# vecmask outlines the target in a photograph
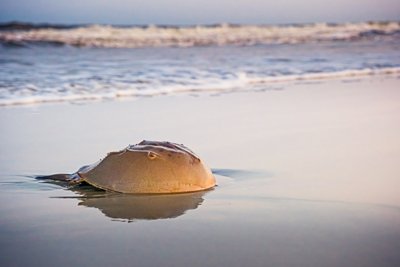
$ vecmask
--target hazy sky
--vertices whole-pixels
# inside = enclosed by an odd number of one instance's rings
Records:
[[[13,21],[63,23],[95,23],[118,24],[208,24],[225,22],[255,24],[314,22],[338,22],[376,20],[400,20],[400,0],[273,0],[144,0],[0,0],[0,22]]]

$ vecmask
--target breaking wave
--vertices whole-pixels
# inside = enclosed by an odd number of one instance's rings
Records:
[[[235,25],[227,24],[208,26],[174,27],[168,26],[128,26],[86,25],[79,26],[59,25],[41,25],[14,23],[0,25],[0,44],[13,46],[23,46],[34,44],[68,45],[82,47],[136,48],[143,47],[178,47],[240,45],[273,44],[291,44],[311,42],[342,41],[350,41],[364,39],[370,39],[391,38],[400,39],[400,22],[366,22],[360,23],[331,24],[327,23],[268,26]]]

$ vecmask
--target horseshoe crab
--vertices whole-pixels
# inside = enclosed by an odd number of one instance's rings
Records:
[[[204,190],[214,187],[216,183],[215,179],[211,171],[193,151],[183,145],[169,142],[149,141],[145,140],[135,145],[131,145],[120,151],[110,153],[103,159],[91,165],[81,167],[76,173],[70,174],[59,174],[37,177],[40,179],[48,179],[65,181],[71,184],[79,184],[85,182],[93,186],[101,189],[124,193],[177,193],[192,192]]]

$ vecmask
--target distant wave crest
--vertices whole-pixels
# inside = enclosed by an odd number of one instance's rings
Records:
[[[301,24],[281,26],[267,26],[233,25],[226,24],[210,26],[178,27],[149,26],[145,27],[121,27],[101,25],[91,25],[78,27],[54,25],[4,24],[0,27],[0,41],[3,45],[20,46],[42,43],[54,45],[65,45],[89,47],[129,48],[150,47],[174,47],[244,45],[269,44],[292,44],[310,42],[341,41],[348,41],[364,39],[394,38],[400,39],[400,22],[366,22],[361,23],[329,24],[325,23],[313,24]]]

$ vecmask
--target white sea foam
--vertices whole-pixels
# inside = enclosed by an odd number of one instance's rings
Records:
[[[103,93],[88,93],[93,90],[89,88],[83,88],[82,93],[76,92],[72,93],[54,94],[46,94],[26,96],[10,96],[7,98],[0,99],[0,106],[25,105],[41,103],[69,102],[84,101],[95,101],[113,99],[117,99],[129,97],[149,97],[161,95],[170,95],[186,93],[207,93],[216,92],[221,93],[243,91],[250,91],[254,90],[255,86],[263,86],[268,89],[268,86],[279,83],[289,83],[299,81],[305,81],[339,79],[352,77],[355,78],[362,78],[363,76],[382,75],[400,75],[400,67],[395,67],[391,68],[371,69],[346,70],[333,72],[310,73],[295,75],[268,76],[264,77],[253,77],[249,76],[244,73],[238,73],[234,79],[223,81],[205,81],[197,85],[167,85],[156,88],[143,90],[133,87],[122,89],[109,89],[110,85],[108,83]],[[96,86],[101,87],[101,85]]]
[[[320,72],[303,74],[295,75],[289,75],[277,76],[258,78],[249,79],[249,83],[267,83],[286,82],[295,81],[320,80],[340,78],[355,77],[359,77],[375,75],[391,75],[396,74],[394,75],[400,74],[400,67],[390,67],[392,68],[387,68],[371,69],[369,68],[353,70],[346,70],[331,72]]]
[[[356,40],[364,38],[378,38],[387,37],[400,32],[400,22],[394,22],[380,23],[376,22],[368,22],[364,23],[328,24],[325,23],[283,26],[234,26],[230,25],[183,27],[160,27],[154,26],[144,27],[119,27],[96,25],[69,29],[49,28],[43,28],[17,31],[13,30],[0,31],[0,41],[4,43],[22,44],[28,42],[45,42],[78,46],[109,47],[121,48],[152,47],[161,47],[170,46],[183,47],[213,45],[242,45],[317,42],[343,40]]]

